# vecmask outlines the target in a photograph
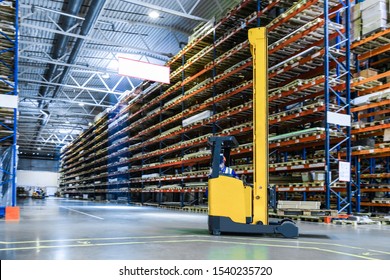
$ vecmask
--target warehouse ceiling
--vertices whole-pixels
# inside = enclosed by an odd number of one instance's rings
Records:
[[[75,139],[79,134],[93,123],[97,115],[110,108],[118,102],[125,91],[133,90],[142,80],[117,75],[118,55],[156,64],[164,64],[186,44],[189,37],[196,28],[213,20],[217,20],[240,1],[236,0],[72,0],[65,1],[52,0],[19,0],[19,7],[19,106],[18,135],[19,157],[57,158],[61,147]],[[150,16],[152,11],[159,13],[155,19]]]

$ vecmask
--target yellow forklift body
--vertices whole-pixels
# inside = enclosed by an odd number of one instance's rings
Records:
[[[227,176],[221,175],[217,178],[209,179],[209,215],[213,216],[228,217],[233,221],[237,223],[246,223],[250,222],[252,215],[252,188],[244,185],[241,180]]]

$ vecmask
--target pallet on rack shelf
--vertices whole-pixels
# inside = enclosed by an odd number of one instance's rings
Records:
[[[390,207],[390,198],[385,199],[387,198],[378,199],[380,198],[376,199],[374,199],[370,202],[374,203],[387,204],[389,204]]]

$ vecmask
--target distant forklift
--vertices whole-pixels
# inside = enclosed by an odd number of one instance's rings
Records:
[[[268,102],[268,68],[267,37],[266,28],[254,28],[249,30],[249,39],[253,61],[253,183],[253,187],[236,178],[220,173],[220,154],[224,155],[228,164],[230,160],[230,150],[239,146],[234,136],[216,137],[210,137],[209,143],[212,147],[212,169],[208,183],[208,198],[209,210],[208,225],[210,234],[217,235],[225,233],[268,234],[280,234],[288,238],[299,237],[298,228],[293,221],[286,219],[272,223],[268,221]]]
[[[32,198],[35,199],[44,199],[46,195],[44,190],[42,188],[38,187],[39,188],[36,188],[34,192],[32,194]]]

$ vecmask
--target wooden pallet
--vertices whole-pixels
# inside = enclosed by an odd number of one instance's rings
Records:
[[[385,200],[375,199],[371,201],[373,202],[371,203],[389,204],[390,204],[390,200]]]
[[[390,225],[390,218],[380,217],[372,217],[371,219],[374,221],[381,223],[383,225]]]
[[[328,223],[328,219],[329,220],[332,218],[329,216],[312,216],[294,215],[283,215],[275,213],[269,213],[269,216],[270,218],[283,219],[287,218],[292,220],[301,221],[317,222],[324,223]]]
[[[356,221],[346,220],[332,220],[332,223],[338,225],[351,225],[355,226],[360,225],[381,225],[381,222],[377,221],[360,222]]]
[[[307,216],[312,217],[327,216],[335,217],[339,216],[337,210],[317,209],[277,209],[277,213],[278,215],[282,215]]]
[[[207,215],[208,211],[208,207],[192,206],[186,206],[181,209],[181,210],[186,212],[195,213],[206,213]]]

